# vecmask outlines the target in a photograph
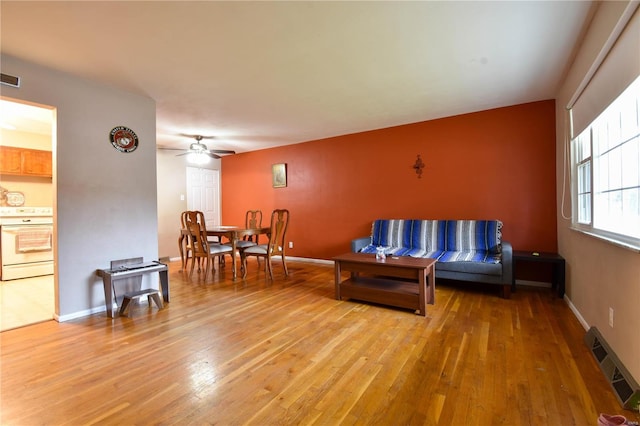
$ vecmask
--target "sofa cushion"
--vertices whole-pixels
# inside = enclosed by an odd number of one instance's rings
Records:
[[[445,250],[455,252],[484,251],[496,254],[501,252],[501,236],[502,222],[495,220],[447,220],[446,245]]]
[[[438,276],[437,271],[446,271],[476,274],[490,275],[497,276],[501,276],[503,272],[502,264],[475,262],[436,262],[436,277]]]
[[[501,262],[502,258],[501,253],[494,253],[483,250],[469,250],[465,251],[445,251],[438,259],[439,262],[463,262],[480,263],[497,264]]]

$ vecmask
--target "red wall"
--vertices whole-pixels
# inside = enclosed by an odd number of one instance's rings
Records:
[[[515,249],[555,252],[557,248],[555,190],[555,108],[553,100],[548,100],[303,143],[224,157],[222,161],[222,220],[224,225],[243,224],[246,209],[261,209],[264,214],[263,225],[268,224],[271,210],[285,207],[292,213],[286,241],[294,241],[294,249],[286,249],[289,256],[325,259],[350,250],[350,240],[369,235],[372,221],[379,218],[442,219],[498,219],[504,222],[503,239],[512,243]],[[277,163],[287,163],[288,184],[287,188],[271,188],[271,165]],[[413,166],[419,153],[425,165],[420,179]]]

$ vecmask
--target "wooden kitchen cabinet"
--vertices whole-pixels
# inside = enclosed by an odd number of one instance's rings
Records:
[[[15,147],[0,146],[0,174],[4,174],[29,176],[52,177],[52,155],[51,151],[37,150]]]
[[[0,173],[5,174],[21,174],[21,153],[22,149],[18,148],[10,147],[0,146]]]
[[[34,150],[23,150],[22,157],[22,172],[24,175],[43,176],[52,177],[52,154],[50,151]]]

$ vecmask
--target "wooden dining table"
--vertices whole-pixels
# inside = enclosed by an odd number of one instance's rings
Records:
[[[270,227],[247,228],[236,226],[218,226],[207,229],[207,236],[214,236],[220,238],[225,237],[230,241],[232,248],[232,265],[233,281],[237,278],[236,260],[237,242],[244,237],[248,236],[266,234],[270,234]],[[184,252],[185,250],[185,243],[188,233],[188,229],[181,229],[180,235],[178,240],[179,248],[182,264],[182,268],[184,271],[186,265]]]

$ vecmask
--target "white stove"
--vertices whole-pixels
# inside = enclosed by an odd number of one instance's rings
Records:
[[[53,211],[52,207],[26,207],[23,206],[19,207],[0,207],[0,216],[43,216],[52,215]]]
[[[53,209],[49,207],[0,207],[0,236],[1,262],[0,279],[5,281],[14,279],[53,274]]]
[[[0,207],[0,225],[40,225],[53,224],[53,209],[50,207]]]

